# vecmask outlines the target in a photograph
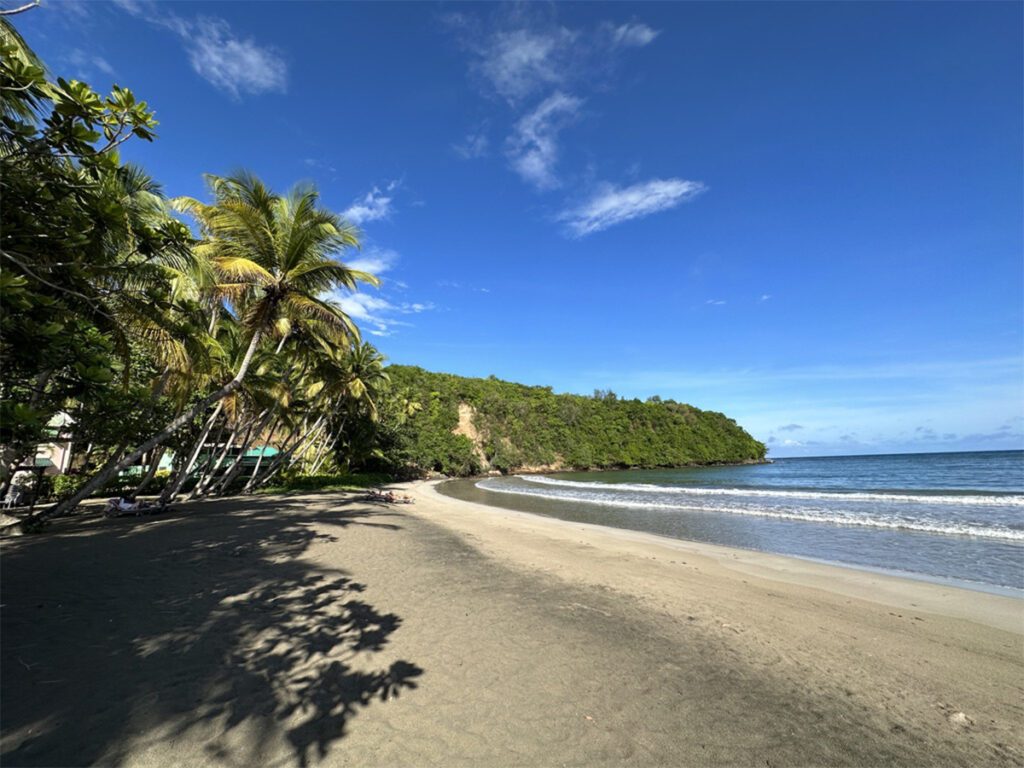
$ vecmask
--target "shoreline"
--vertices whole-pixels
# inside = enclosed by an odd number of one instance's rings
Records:
[[[424,480],[396,481],[397,482],[432,482],[436,480],[466,480],[499,477],[553,473],[632,471],[706,468],[717,467],[731,467],[765,465],[775,464],[775,460],[766,457],[761,459],[746,459],[739,461],[727,461],[697,462],[669,465],[645,466],[618,465],[614,466],[570,467],[558,464],[542,465],[525,465],[506,472],[494,469],[481,473],[463,476],[428,477]]]
[[[685,552],[712,559],[722,566],[744,571],[750,575],[800,586],[809,586],[836,594],[878,601],[889,606],[908,609],[921,606],[921,600],[926,601],[929,609],[953,618],[963,618],[1013,632],[1024,633],[1024,595],[972,589],[961,584],[932,581],[902,574],[806,558],[683,539],[677,539],[647,532],[565,520],[534,513],[459,499],[442,493],[437,486],[447,481],[431,480],[396,484],[403,492],[438,503],[458,505],[468,511],[492,516],[492,522],[505,523],[516,519],[532,532],[542,532],[563,539],[572,539],[577,531],[585,531],[597,542],[618,548],[634,545],[666,552]]]
[[[493,509],[516,511],[546,519],[557,520],[570,525],[593,525],[599,529],[611,531],[622,531],[642,534],[668,542],[685,542],[741,552],[768,555],[839,568],[948,587],[1024,600],[1024,589],[981,581],[942,576],[913,571],[905,571],[866,564],[850,563],[821,557],[791,553],[782,553],[691,539],[682,538],[630,528],[579,522],[526,510],[517,509],[512,503],[508,506],[464,499],[441,491],[439,487],[448,483],[484,479],[489,476],[463,477],[410,482],[422,482],[432,484],[437,494],[460,502],[474,504]]]

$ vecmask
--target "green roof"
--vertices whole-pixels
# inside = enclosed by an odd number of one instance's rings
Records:
[[[263,447],[252,448],[245,452],[244,457],[258,457],[262,454],[264,456],[273,456],[279,453],[278,449],[271,446],[261,446]]]

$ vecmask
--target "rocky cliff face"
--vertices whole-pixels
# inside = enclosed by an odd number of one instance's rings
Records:
[[[464,436],[472,442],[473,453],[479,462],[481,472],[485,474],[502,474],[502,472],[494,468],[488,459],[484,448],[485,440],[490,439],[491,435],[482,435],[476,426],[477,411],[473,406],[465,402],[459,402],[458,407],[458,414],[459,420],[457,426],[452,430],[452,434]],[[561,457],[556,457],[556,461],[548,464],[524,464],[514,467],[515,471],[526,473],[537,473],[563,471],[566,467]],[[511,441],[506,437],[498,435],[495,439],[502,443],[507,450],[512,448]]]
[[[473,446],[473,452],[480,463],[481,468],[486,471],[491,469],[490,464],[483,449],[483,441],[475,425],[476,410],[469,404],[461,401],[458,405],[458,425],[452,430],[452,434],[463,436],[470,440]]]

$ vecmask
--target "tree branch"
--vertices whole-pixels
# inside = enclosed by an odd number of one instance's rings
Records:
[[[40,5],[40,0],[31,0],[31,2],[17,8],[6,10],[0,10],[0,16],[6,16],[18,14],[29,10]]]

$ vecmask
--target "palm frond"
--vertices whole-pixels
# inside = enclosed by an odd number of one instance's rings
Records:
[[[337,261],[327,259],[319,261],[309,261],[298,266],[289,272],[287,276],[289,283],[308,291],[323,292],[340,287],[356,290],[360,282],[379,288],[380,281],[376,276],[361,270],[354,270]]]
[[[220,276],[230,282],[240,283],[245,282],[257,282],[264,285],[269,285],[275,283],[275,277],[262,266],[250,259],[239,256],[217,256],[213,262],[213,266]]]

